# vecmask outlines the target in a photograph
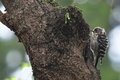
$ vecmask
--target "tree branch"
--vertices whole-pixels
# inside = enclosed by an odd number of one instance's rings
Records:
[[[20,42],[24,44],[26,51],[29,56],[33,71],[33,74],[35,78],[35,80],[100,80],[99,71],[97,71],[93,65],[93,61],[92,54],[90,51],[89,44],[89,35],[90,29],[89,31],[89,26],[82,17],[82,13],[81,12],[78,8],[71,6],[69,6],[65,8],[60,8],[57,3],[54,3],[49,0],[46,0],[44,3],[40,0],[2,0],[3,3],[7,11],[8,12],[4,14],[0,13],[0,19],[3,24],[7,25],[10,29],[14,31]]]

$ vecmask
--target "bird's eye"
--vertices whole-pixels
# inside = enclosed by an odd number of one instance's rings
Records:
[[[94,29],[95,34],[98,30],[96,29]]]

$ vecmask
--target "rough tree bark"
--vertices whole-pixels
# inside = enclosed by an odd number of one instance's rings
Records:
[[[101,79],[99,71],[93,66],[93,56],[90,52],[89,45],[90,44],[89,39],[89,26],[82,17],[81,11],[77,8],[72,6],[69,6],[65,8],[59,8],[58,4],[54,2],[51,0],[42,0],[44,1],[38,0],[1,0],[7,11],[4,15],[1,11],[0,14],[0,18],[1,22],[7,26],[9,28],[14,31],[19,40],[25,47],[27,53],[29,57],[33,71],[33,75],[35,80],[99,80]]]

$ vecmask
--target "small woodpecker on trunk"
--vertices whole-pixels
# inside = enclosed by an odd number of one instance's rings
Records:
[[[100,27],[97,27],[92,30],[92,34],[90,38],[90,47],[92,52],[94,56],[94,63],[95,67],[96,67],[99,60],[100,58],[100,62],[102,65],[102,59],[104,56],[106,52],[106,50],[108,46],[108,41],[105,29]]]

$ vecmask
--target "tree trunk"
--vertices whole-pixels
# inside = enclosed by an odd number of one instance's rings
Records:
[[[25,47],[27,53],[29,57],[33,71],[33,75],[35,80],[101,80],[100,74],[98,70],[93,66],[93,56],[91,52],[90,53],[89,43],[90,45],[89,39],[89,35],[90,29],[89,31],[89,26],[82,17],[81,11],[77,8],[73,6],[69,6],[65,8],[63,8],[59,7],[57,3],[56,3],[51,0],[42,0],[44,1],[38,0],[1,0],[7,11],[4,15],[1,11],[0,16],[0,18],[1,22],[7,26],[9,28],[14,31],[19,40]]]

